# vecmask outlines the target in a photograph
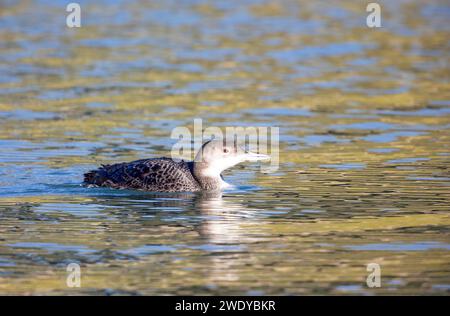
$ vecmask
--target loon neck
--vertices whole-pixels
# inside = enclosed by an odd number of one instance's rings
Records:
[[[224,185],[224,181],[223,181],[221,176],[221,172],[204,162],[193,162],[192,167],[192,172],[194,176],[199,183],[203,190],[212,191],[218,190],[222,189]]]

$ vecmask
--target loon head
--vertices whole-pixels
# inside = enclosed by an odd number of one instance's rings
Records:
[[[194,170],[195,174],[201,183],[202,178],[207,178],[207,182],[216,181],[222,181],[221,177],[221,173],[225,170],[245,161],[257,161],[270,159],[269,155],[255,153],[244,150],[238,146],[236,141],[232,142],[227,142],[226,139],[215,139],[205,142],[197,154],[194,161]]]

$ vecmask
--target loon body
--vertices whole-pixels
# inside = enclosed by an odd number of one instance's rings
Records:
[[[248,152],[239,148],[235,142],[233,146],[227,146],[226,140],[212,140],[205,143],[197,154],[194,161],[189,162],[181,161],[177,162],[169,158],[156,158],[144,159],[110,165],[103,165],[99,169],[90,171],[84,175],[84,184],[91,186],[108,187],[122,189],[134,189],[157,192],[185,192],[208,191],[215,191],[223,189],[231,185],[224,181],[221,175],[222,171],[244,161],[254,161],[268,159],[270,156]]]

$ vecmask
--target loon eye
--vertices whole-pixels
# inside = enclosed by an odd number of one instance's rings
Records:
[[[226,148],[224,148],[223,151],[224,153],[228,153],[230,151]]]

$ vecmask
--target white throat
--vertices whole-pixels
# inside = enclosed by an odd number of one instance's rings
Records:
[[[233,186],[223,180],[221,174],[226,168],[222,168],[224,167],[217,164],[211,164],[206,167],[207,168],[202,169],[201,174],[203,177],[214,178],[212,179],[217,179],[220,181],[220,185],[221,189],[231,188]]]

